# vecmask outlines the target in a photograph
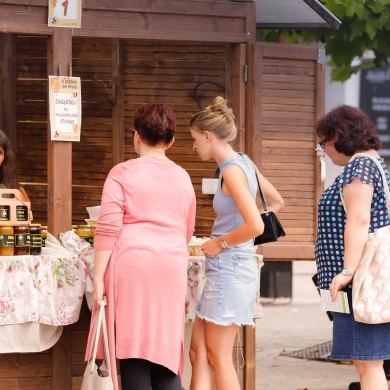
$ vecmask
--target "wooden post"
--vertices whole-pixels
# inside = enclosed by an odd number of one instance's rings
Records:
[[[232,108],[235,116],[235,121],[238,131],[238,143],[237,147],[239,151],[245,153],[245,138],[246,134],[245,127],[245,110],[246,106],[245,103],[246,93],[245,78],[246,44],[234,44],[227,46],[226,55],[226,76],[225,78],[226,92],[228,99],[231,103]]]
[[[0,34],[1,62],[0,66],[1,68],[0,102],[1,106],[0,113],[0,129],[6,133],[10,141],[14,153],[16,156],[16,135],[17,131],[16,126],[16,39],[15,34]],[[16,167],[14,163],[9,168],[7,187],[16,188]]]
[[[113,42],[112,69],[112,80],[113,84],[112,91],[113,96],[112,103],[112,138],[113,166],[124,161],[125,136],[124,125],[124,92],[123,69],[123,40],[115,39]]]
[[[249,58],[250,60],[250,45],[256,41],[256,5],[253,3],[249,3],[247,9],[248,14],[246,22],[247,23],[246,28],[247,39],[246,48],[246,65],[248,66],[246,69],[246,80],[245,87],[246,100],[245,130],[245,152],[253,159],[252,151],[249,147],[256,149],[256,145],[248,144],[250,137],[250,111],[249,107],[253,106],[250,93],[251,87],[250,81],[251,79],[249,73],[255,73],[259,70],[250,67]],[[256,329],[247,325],[244,329],[245,359],[246,363],[244,381],[244,390],[255,390],[256,386]],[[256,111],[259,107],[255,107]]]
[[[48,231],[56,237],[59,232],[71,230],[72,225],[72,143],[67,141],[51,141],[51,135],[49,117],[49,106],[48,109],[48,222]],[[69,69],[72,59],[72,29],[64,28],[54,28],[53,35],[49,37],[48,44],[48,69],[49,75],[53,75],[68,76]],[[53,346],[53,389],[60,390],[71,390],[72,386],[71,357],[71,328],[65,325],[61,339]]]
[[[64,141],[51,141],[50,123],[48,129],[48,228],[50,233],[57,236],[59,232],[70,230],[72,225],[72,142]],[[48,69],[49,75],[69,76],[69,69],[72,59],[72,29],[64,28],[55,28],[52,36],[49,37],[48,48]],[[48,109],[48,123],[49,121],[49,107]]]
[[[256,345],[255,328],[250,326],[244,326],[244,341],[245,345],[244,354],[245,361],[244,380],[244,390],[255,390],[256,388]]]

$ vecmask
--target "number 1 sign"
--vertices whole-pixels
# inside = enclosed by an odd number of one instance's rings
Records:
[[[81,18],[82,0],[49,0],[48,26],[56,27],[60,27],[81,28]]]

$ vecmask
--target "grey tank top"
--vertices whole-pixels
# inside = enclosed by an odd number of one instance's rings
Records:
[[[240,154],[238,157],[230,158],[223,161],[219,167],[220,170],[218,186],[213,201],[213,208],[217,215],[217,216],[212,229],[212,236],[220,236],[229,233],[244,223],[244,221],[233,199],[230,195],[225,194],[222,190],[222,174],[224,170],[227,167],[231,165],[235,165],[241,168],[246,176],[249,187],[249,191],[254,200],[256,198],[257,188],[257,183],[254,166],[249,157],[244,154]]]

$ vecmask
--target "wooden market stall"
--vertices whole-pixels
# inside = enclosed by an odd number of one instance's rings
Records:
[[[256,42],[256,5],[251,1],[174,0],[170,1],[121,0],[117,1],[87,0],[83,4],[81,29],[48,27],[48,0],[0,0],[0,75],[0,126],[9,136],[17,154],[17,162],[11,185],[24,187],[31,200],[35,223],[47,224],[52,235],[69,230],[73,224],[83,223],[88,216],[85,207],[99,205],[104,179],[113,165],[135,156],[130,139],[133,111],[141,104],[154,101],[170,104],[177,115],[178,125],[175,144],[168,155],[190,173],[197,195],[196,236],[209,235],[213,219],[212,195],[201,194],[202,178],[215,177],[216,163],[201,161],[191,149],[192,142],[188,127],[190,116],[219,93],[231,101],[240,131],[238,148],[250,155],[284,197],[287,206],[279,216],[288,234],[283,240],[260,249],[267,259],[312,259],[316,221],[315,205],[322,187],[320,179],[320,160],[316,153],[316,137],[313,124],[324,111],[324,64],[318,61],[320,48],[313,46],[291,46]],[[89,310],[84,305],[79,322],[65,328],[59,342],[51,349],[40,354],[0,355],[0,362],[8,369],[0,371],[0,390],[3,378],[7,378],[7,388],[71,390],[79,388],[85,365],[83,360],[89,319]],[[83,115],[80,142],[51,142],[48,119],[48,75],[73,75],[81,78],[82,104]],[[244,349],[246,364],[240,378],[243,389],[255,390],[255,332],[250,328],[244,330]]]

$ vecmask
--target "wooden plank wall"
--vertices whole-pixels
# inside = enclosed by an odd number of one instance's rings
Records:
[[[111,131],[112,115],[112,75],[111,66],[112,44],[111,40],[87,40],[79,38],[74,46],[73,76],[82,78],[82,120],[81,141],[73,143],[73,161],[69,161],[69,166],[73,165],[73,224],[85,223],[84,219],[89,217],[85,207],[100,204],[102,187],[106,176],[112,165],[112,135]],[[18,93],[17,102],[17,180],[26,190],[32,203],[34,222],[47,224],[47,124],[48,117],[47,108],[47,38],[19,36],[17,40],[18,73],[17,89]],[[69,69],[63,69],[60,74],[65,75],[69,74]]]
[[[261,164],[264,175],[274,184],[284,198],[286,205],[280,215],[282,221],[288,235],[280,241],[299,244],[313,243],[315,229],[313,225],[315,206],[315,159],[314,155],[315,143],[315,135],[313,129],[315,118],[315,65],[314,61],[268,58],[264,58],[262,75],[263,79],[262,98],[262,133]]]
[[[16,162],[17,167],[16,172],[17,183],[24,187],[31,200],[34,222],[47,225],[47,97],[47,37],[18,36],[16,52],[17,60],[17,99],[16,103],[17,109],[17,134],[16,139],[17,143],[16,150],[17,157]]]
[[[135,158],[131,137],[133,122],[132,116],[137,106],[150,102],[162,102],[172,106],[177,116],[176,142],[167,155],[191,174],[198,199],[198,209],[196,235],[200,236],[209,235],[214,215],[211,205],[213,196],[200,194],[202,178],[214,177],[217,166],[214,162],[202,162],[194,151],[188,126],[191,115],[199,109],[194,96],[194,90],[199,82],[210,81],[224,86],[225,74],[225,45],[199,44],[139,41],[125,40],[123,46],[124,90],[124,159]],[[82,118],[81,141],[73,143],[73,224],[82,224],[88,216],[86,207],[100,204],[102,188],[106,177],[118,155],[123,155],[123,150],[113,150],[114,123],[113,112],[113,91],[112,60],[114,44],[112,39],[74,38],[72,75],[81,78],[82,92]],[[18,72],[17,77],[17,180],[26,190],[32,203],[34,222],[47,224],[47,141],[47,88],[46,37],[18,36],[17,41]],[[215,84],[202,84],[198,90],[199,101],[204,105],[209,104],[218,93],[224,95],[224,91]],[[62,70],[63,75],[69,70]]]
[[[113,43],[111,39],[93,39],[75,38],[73,42],[73,76],[81,78],[82,108],[82,122],[80,142],[73,143],[73,196],[73,224],[85,223],[84,219],[88,217],[86,206],[95,206],[100,204],[102,188],[106,177],[113,165],[112,136],[113,138],[112,125],[113,121],[112,114],[112,92],[113,88],[112,77],[112,63]]]
[[[125,145],[125,159],[134,158],[134,152],[129,132],[133,127],[133,113],[138,106],[148,102],[155,102],[169,104],[175,112],[177,117],[177,130],[173,147],[168,152],[168,156],[190,173],[197,197],[197,213],[195,234],[201,237],[210,235],[210,231],[214,217],[212,206],[212,195],[202,195],[201,190],[202,178],[213,178],[218,165],[214,162],[202,162],[196,152],[192,150],[192,141],[189,130],[189,123],[191,116],[200,109],[194,98],[194,90],[198,83],[204,81],[212,81],[224,85],[225,71],[225,45],[220,45],[159,42],[133,41],[126,41],[124,51],[125,117],[126,140]],[[203,84],[199,90],[199,96],[203,105],[209,104],[214,96],[225,93],[218,86],[211,84]]]

